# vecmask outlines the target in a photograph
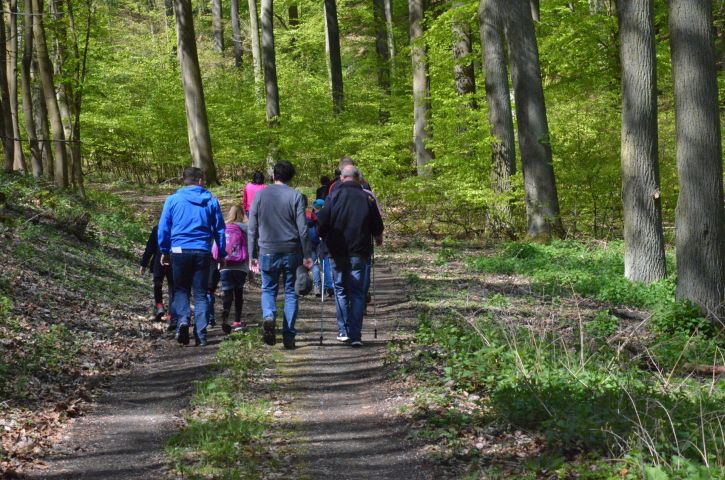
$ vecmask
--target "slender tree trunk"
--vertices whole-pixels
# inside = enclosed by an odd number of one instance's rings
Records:
[[[266,106],[267,120],[270,125],[277,124],[280,113],[278,85],[277,81],[275,43],[274,39],[273,18],[273,0],[262,0],[262,56],[264,67],[264,78],[266,93]]]
[[[242,67],[242,42],[239,12],[238,0],[230,0],[230,12],[232,32],[232,40],[235,62],[236,67]]]
[[[215,51],[222,53],[224,49],[223,27],[222,14],[222,0],[212,0],[212,19],[213,29],[214,47]]]
[[[81,196],[85,198],[85,193],[81,151],[81,124],[80,120],[82,104],[83,90],[85,83],[88,51],[90,38],[91,23],[94,14],[93,5],[93,0],[85,0],[87,12],[83,52],[81,56],[72,0],[68,2],[68,15],[71,34],[73,56],[75,60],[73,73],[72,108],[73,114],[71,134],[71,156],[73,160],[73,171],[74,181]]]
[[[203,169],[208,184],[219,184],[212,154],[212,149],[204,93],[198,59],[192,9],[191,0],[174,0],[177,29],[177,48],[185,97],[185,102],[189,143],[193,166]]]
[[[394,29],[392,9],[392,0],[383,0],[385,16],[387,36],[387,43],[389,51],[389,56],[391,60],[391,71],[394,67],[394,63],[396,54],[396,50],[394,36]]]
[[[33,57],[33,42],[32,1],[25,0],[25,4],[23,51],[21,75],[21,82],[23,97],[23,110],[25,127],[29,143],[31,155],[31,165],[32,173],[35,178],[40,178],[43,173],[42,154],[37,139],[35,122],[33,116],[32,85],[31,76],[31,72]]]
[[[173,0],[164,0],[165,12],[166,16],[171,18],[174,14],[174,9]]]
[[[17,0],[8,0],[7,4],[9,21],[9,32],[10,36],[7,40],[8,66],[7,72],[13,135],[14,141],[14,150],[15,166],[28,174],[28,169],[26,164],[20,137],[18,94],[17,80],[18,74],[18,36],[17,19],[18,9]]]
[[[677,297],[690,300],[698,305],[714,319],[725,320],[725,213],[723,209],[723,163],[721,149],[721,129],[714,55],[712,47],[712,0],[670,0],[670,34],[675,93],[675,108],[677,139],[677,160],[680,188],[676,212]]]
[[[250,35],[252,55],[254,71],[255,86],[257,98],[262,98],[262,91],[261,86],[264,80],[261,57],[261,52],[259,28],[259,24],[256,0],[248,0],[248,5],[250,20]]]
[[[540,22],[540,0],[530,0],[530,6],[532,19],[536,22]]]
[[[427,60],[427,49],[423,36],[424,0],[409,0],[409,24],[413,73],[414,126],[413,131],[413,139],[418,175],[427,176],[432,173],[428,164],[433,158],[433,153],[427,146],[427,142],[431,136],[430,127],[430,93]]]
[[[529,4],[527,0],[512,0],[508,9],[509,18],[506,26],[511,68],[511,74],[515,98],[519,140],[521,153],[528,221],[528,237],[545,240],[550,238],[552,234],[563,235],[554,172],[552,162],[552,156],[540,68],[537,41]]]
[[[293,4],[288,7],[288,11],[289,27],[292,28],[299,26],[299,10],[297,4]]]
[[[465,4],[461,1],[457,0],[453,5],[456,15],[452,23],[454,68],[455,85],[456,91],[460,96],[469,96],[469,106],[472,108],[477,108],[476,101],[474,95],[476,91],[475,74],[472,58],[472,44],[470,27],[468,23],[468,19],[460,13],[462,8]]]
[[[35,115],[36,133],[41,151],[43,170],[44,175],[49,179],[54,180],[54,161],[52,153],[52,144],[50,138],[50,134],[48,116],[48,111],[40,79],[39,70],[37,59],[34,59],[31,67],[32,81],[33,107]],[[33,0],[28,0],[31,4]]]
[[[1,120],[0,125],[0,132],[2,135],[2,141],[5,156],[4,171],[9,172],[13,171],[15,161],[14,150],[15,143],[13,133],[9,91],[7,73],[7,64],[5,52],[0,52],[0,96],[2,101],[0,107]],[[4,14],[0,14],[0,45],[6,46],[6,35]]]
[[[331,93],[334,113],[339,115],[344,109],[344,98],[340,42],[340,35],[337,14],[336,0],[324,0],[327,31],[327,36],[330,64],[330,73]]]
[[[488,107],[488,115],[492,137],[492,174],[495,192],[506,195],[511,189],[510,177],[516,173],[515,141],[505,49],[504,42],[502,8],[501,0],[481,0],[479,7],[479,23],[485,73],[485,84]],[[501,212],[505,219],[510,219],[510,210],[506,201]]]
[[[377,64],[377,73],[378,85],[386,95],[390,95],[391,91],[390,53],[387,33],[385,11],[385,0],[373,0],[373,8],[375,29]]]
[[[665,257],[662,224],[658,156],[656,79],[656,64],[652,0],[629,0],[622,3],[619,14],[622,72],[622,120],[621,153],[622,192],[624,220],[624,252],[625,277],[633,281],[651,283],[665,277]]]
[[[38,58],[38,72],[41,80],[45,101],[52,130],[54,150],[54,183],[59,188],[64,188],[68,186],[68,163],[65,146],[65,134],[55,90],[53,75],[53,66],[48,53],[43,20],[42,0],[31,0],[33,4],[34,16],[33,15],[35,44]]]

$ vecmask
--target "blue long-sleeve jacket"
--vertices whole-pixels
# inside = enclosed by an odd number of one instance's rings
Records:
[[[200,186],[188,186],[180,189],[175,193],[167,198],[159,221],[158,234],[158,240],[159,248],[162,253],[172,253],[178,249],[185,250],[202,250],[211,251],[212,240],[217,242],[220,258],[226,255],[225,244],[225,224],[218,201],[210,192]]]

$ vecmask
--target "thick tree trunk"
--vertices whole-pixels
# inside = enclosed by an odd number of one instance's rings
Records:
[[[214,45],[214,50],[220,53],[224,50],[223,28],[222,13],[222,0],[212,0],[212,22]]]
[[[53,66],[48,54],[43,19],[39,14],[43,12],[42,0],[32,0],[35,14],[33,18],[35,43],[38,59],[38,70],[41,81],[49,118],[52,130],[54,150],[54,183],[59,188],[64,188],[68,186],[68,161],[66,151],[64,127],[56,96],[53,75]]]
[[[270,125],[277,124],[280,113],[278,85],[277,81],[275,43],[274,38],[273,17],[273,0],[262,0],[262,56],[264,68],[264,78],[266,94],[266,108],[267,120]]]
[[[192,11],[191,0],[174,0],[177,29],[177,47],[184,91],[189,143],[193,166],[203,169],[207,184],[219,184],[212,154],[212,149],[204,94],[198,58]]]
[[[232,41],[236,68],[242,66],[242,42],[239,12],[238,0],[230,0],[230,12],[232,32]]]
[[[629,0],[622,3],[619,14],[622,72],[622,108],[621,163],[625,254],[624,252],[625,277],[633,281],[650,283],[665,277],[665,264],[664,241],[662,227],[658,153],[656,80],[656,65],[652,0]]]
[[[18,92],[17,80],[18,74],[18,25],[17,27],[18,9],[17,0],[8,0],[7,7],[9,10],[8,18],[9,22],[9,32],[10,36],[7,40],[7,58],[8,64],[7,72],[13,135],[14,141],[14,149],[15,167],[20,169],[27,173],[29,172],[26,164],[20,136]]]
[[[340,42],[340,35],[337,14],[336,0],[324,0],[327,31],[327,37],[330,66],[330,73],[331,93],[334,113],[338,114],[344,110],[344,98]]]
[[[675,108],[677,139],[677,160],[680,188],[676,212],[676,250],[678,274],[676,297],[691,300],[714,318],[725,320],[725,214],[723,210],[723,165],[721,149],[721,128],[718,104],[718,93],[712,39],[712,0],[670,0],[670,32],[675,94]]]
[[[21,83],[23,98],[23,106],[24,122],[30,148],[31,156],[31,167],[32,173],[35,178],[40,178],[43,173],[42,153],[37,140],[36,127],[33,115],[32,86],[31,73],[33,57],[33,41],[32,2],[25,0],[25,5],[23,51],[21,75]]]
[[[477,107],[474,95],[476,91],[474,67],[472,57],[472,44],[470,27],[468,23],[468,19],[460,13],[464,3],[458,0],[452,5],[457,14],[451,24],[453,39],[454,75],[456,92],[462,96],[469,95],[469,105],[472,109]]]
[[[485,84],[488,107],[488,115],[492,136],[492,174],[495,191],[503,194],[508,193],[511,189],[510,177],[516,173],[515,141],[504,40],[502,18],[502,0],[481,0],[479,7],[479,23],[485,73]],[[504,215],[508,217],[509,208],[505,208]]]
[[[424,0],[409,0],[409,31],[410,35],[413,78],[414,119],[413,139],[418,175],[427,176],[432,173],[428,164],[433,158],[433,153],[427,146],[427,142],[431,135],[430,128],[430,93],[427,60],[427,47],[424,42],[423,34]]]
[[[539,60],[537,40],[528,0],[512,0],[508,9],[509,18],[506,26],[511,68],[511,74],[515,97],[518,132],[522,162],[528,222],[528,237],[546,240],[553,234],[563,235],[554,172],[552,162],[552,156]]]
[[[250,36],[254,73],[256,94],[258,98],[262,98],[262,91],[261,86],[264,80],[261,57],[261,52],[259,28],[259,24],[256,0],[248,0],[248,5],[250,20]]]
[[[41,151],[43,170],[44,175],[51,180],[54,179],[54,161],[52,153],[52,144],[50,138],[50,134],[48,116],[48,111],[40,79],[39,70],[37,59],[34,59],[31,67],[32,81],[33,107],[35,117],[36,133]],[[28,0],[31,4],[33,0]]]
[[[9,172],[13,172],[15,160],[14,153],[14,138],[13,134],[12,121],[7,73],[7,64],[5,52],[0,52],[0,95],[1,99],[0,110],[0,133],[2,136],[2,142],[4,149],[5,160],[4,165],[4,171]],[[4,14],[0,14],[0,45],[6,45],[6,32],[5,27]]]

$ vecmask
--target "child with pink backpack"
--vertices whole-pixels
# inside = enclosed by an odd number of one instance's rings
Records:
[[[246,331],[247,326],[242,319],[243,295],[243,289],[249,270],[249,258],[247,242],[247,229],[246,218],[239,207],[233,206],[225,219],[226,227],[225,233],[226,245],[226,254],[225,263],[220,271],[223,296],[222,329],[227,334],[233,331]],[[234,305],[234,320],[229,324],[232,305]]]

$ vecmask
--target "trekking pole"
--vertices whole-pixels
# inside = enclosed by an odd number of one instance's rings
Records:
[[[320,321],[320,336],[319,341],[321,347],[323,344],[323,324],[324,310],[325,288],[325,277],[324,266],[321,260],[318,255],[318,263],[320,267],[321,273],[321,298]]]
[[[372,285],[373,293],[372,297],[373,305],[374,331],[374,338],[377,339],[377,323],[376,302],[377,304],[375,281],[375,254],[373,249],[372,256],[372,261],[371,265],[372,275]]]

